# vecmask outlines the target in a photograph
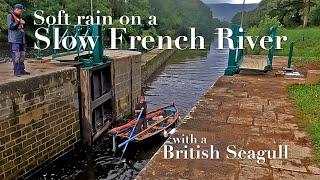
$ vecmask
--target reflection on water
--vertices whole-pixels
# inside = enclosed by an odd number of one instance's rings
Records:
[[[225,69],[227,65],[228,57],[228,50],[219,50],[215,49],[216,45],[213,44],[210,51],[206,57],[191,59],[185,59],[181,61],[176,61],[174,57],[170,59],[167,66],[160,72],[151,81],[147,83],[146,91],[145,92],[146,98],[149,103],[148,107],[153,109],[174,102],[176,103],[182,112],[181,117],[185,116],[197,102],[200,98],[217,79],[223,74]]]
[[[205,57],[197,58],[188,58],[187,52],[180,52],[171,57],[167,65],[160,70],[146,85],[145,90],[146,97],[149,102],[148,106],[149,110],[175,102],[181,110],[181,117],[185,116],[197,102],[205,91],[222,75],[227,64],[228,55],[226,50],[216,50],[212,44],[210,52],[205,54]],[[138,145],[130,145],[125,156],[125,160],[121,161],[119,159],[121,152],[115,155],[112,151],[112,141],[107,135],[101,139],[93,149],[87,149],[83,147],[77,147],[72,151],[68,153],[57,161],[50,165],[33,176],[29,179],[78,179],[82,180],[95,179],[133,179],[143,168],[156,151],[158,150],[164,141],[164,139],[157,139],[153,141]],[[195,51],[190,54],[195,54]]]

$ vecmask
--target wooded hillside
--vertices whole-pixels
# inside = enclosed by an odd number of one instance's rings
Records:
[[[301,26],[305,27],[310,26],[320,26],[320,0],[262,0],[259,5],[255,10],[244,13],[244,26],[249,27],[258,25],[261,20],[267,15],[273,17],[277,17],[280,23],[286,27],[294,27]],[[241,13],[237,13],[234,17],[232,21],[234,23],[240,23],[241,17]]]
[[[180,35],[187,35],[189,27],[196,27],[198,33],[204,36],[212,36],[215,26],[219,26],[218,21],[212,19],[210,8],[199,0],[127,0],[127,4],[125,0],[93,0],[94,10],[101,10],[101,16],[105,16],[112,15],[114,19],[116,19],[123,15],[129,15],[142,16],[144,21],[145,26],[127,26],[129,33],[128,35],[168,35],[174,37]],[[79,15],[90,15],[90,1],[86,0],[43,0],[39,1],[33,0],[26,0],[22,3],[25,7],[26,11],[23,16],[27,23],[27,27],[29,27],[28,36],[32,38],[35,28],[33,25],[33,12],[40,9],[45,11],[46,15],[56,15],[59,10],[64,10],[71,15],[71,19]],[[16,3],[22,1],[16,0],[0,0],[0,7],[1,11],[0,16],[0,29],[2,32],[6,32],[6,18],[7,12],[11,9],[10,7]],[[159,26],[153,27],[148,26],[146,22],[148,15],[157,15]],[[115,22],[115,26],[120,23]]]

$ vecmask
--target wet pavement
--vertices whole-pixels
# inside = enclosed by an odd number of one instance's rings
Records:
[[[0,79],[0,83],[2,84],[10,82],[20,81],[24,81],[26,79],[37,77],[44,75],[69,69],[74,67],[66,66],[58,66],[54,64],[46,63],[25,63],[26,67],[26,70],[31,73],[30,75],[20,76],[22,77],[17,77],[13,75],[13,66],[11,62],[6,62],[8,63],[0,63],[0,75],[1,73]]]
[[[186,118],[177,131],[156,154],[136,179],[260,179],[320,179],[320,170],[314,161],[313,146],[305,130],[298,126],[300,120],[295,115],[292,101],[288,95],[286,87],[294,83],[304,83],[304,79],[295,79],[283,77],[276,77],[274,73],[286,65],[286,58],[275,57],[274,72],[265,74],[245,73],[231,77],[222,77],[204,94],[199,102]],[[174,143],[177,138],[187,140],[183,137],[194,135],[198,143]],[[241,155],[235,158],[233,154],[226,150],[229,145],[236,154],[243,150],[252,156]],[[165,153],[164,148],[169,146],[173,149],[170,153]],[[207,151],[208,157],[201,153]],[[267,153],[273,154],[268,158]],[[165,159],[165,154],[170,160]],[[203,137],[207,141],[202,141]]]

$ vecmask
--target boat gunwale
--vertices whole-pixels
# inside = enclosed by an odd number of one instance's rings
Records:
[[[174,104],[168,105],[170,106],[165,106],[161,108],[159,108],[155,110],[153,110],[147,113],[147,115],[158,112],[159,111],[169,107],[174,107],[176,110],[176,112],[174,116],[172,117],[169,116],[168,119],[171,118],[174,120],[169,124],[163,128],[160,129],[153,133],[148,133],[147,136],[142,136],[145,138],[135,139],[134,142],[139,142],[145,140],[163,132],[165,130],[169,128],[175,123],[179,120],[180,111],[178,107],[173,103]],[[126,136],[121,135],[117,134],[115,137],[123,139],[124,140],[129,138]],[[133,119],[127,123],[122,126],[125,126],[127,124],[131,123],[132,121],[136,121],[136,118]],[[134,124],[128,127],[129,128],[135,125]],[[118,128],[120,127],[115,127]],[[112,131],[111,129],[110,131]]]

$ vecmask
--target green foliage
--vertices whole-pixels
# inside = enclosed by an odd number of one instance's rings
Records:
[[[286,36],[288,37],[288,41],[282,43],[283,47],[283,50],[277,51],[276,55],[284,56],[288,56],[290,43],[293,42],[295,43],[294,48],[294,63],[303,63],[311,61],[316,62],[320,62],[320,55],[319,51],[320,47],[319,41],[320,37],[320,28],[298,28],[294,29],[281,29],[278,34],[278,35],[282,36]]]
[[[125,12],[125,8],[123,7],[126,7],[125,1],[123,0],[110,0],[110,6],[112,10],[112,15],[114,18],[118,18],[122,16]]]
[[[244,12],[243,24],[246,28],[254,26],[258,26],[261,20],[262,19],[263,19],[265,15],[271,15],[271,11],[275,9],[276,9],[278,1],[281,1],[279,0],[262,0],[259,4],[257,8],[257,9],[248,12]],[[232,22],[235,23],[240,24],[241,20],[241,12],[239,12],[233,17]]]
[[[76,15],[90,15],[90,1],[84,0],[57,0],[59,1],[45,0],[38,1],[36,0],[26,0],[21,3],[25,6],[26,12],[22,15],[27,24],[28,30],[28,37],[34,39],[34,32],[37,27],[33,25],[34,20],[33,13],[37,10],[44,10],[44,16],[48,16],[50,15],[57,16],[58,10],[65,10],[70,16],[70,21],[76,24],[77,20]],[[109,1],[101,0],[95,0],[94,9],[98,9],[101,11],[101,15],[111,15],[110,5]],[[7,7],[7,11],[3,13],[5,15],[2,15],[2,10],[1,13],[0,30],[7,30],[6,22],[4,25],[2,22],[3,17],[7,15],[7,12],[12,8],[8,8],[18,3],[22,2],[18,0],[6,0],[5,3]]]
[[[142,37],[151,36],[156,37],[154,36],[158,36],[158,33],[154,27],[151,28],[147,30],[144,30],[142,33]]]
[[[248,31],[248,35],[251,36],[259,36],[259,38],[257,42],[259,42],[261,37],[266,36],[268,36],[270,33],[270,28],[273,27],[277,28],[277,31],[281,30],[282,26],[277,17],[271,17],[267,15],[260,21],[258,27],[250,28]],[[254,54],[258,54],[256,55],[262,54],[266,54],[269,52],[261,48],[256,47],[254,50],[249,49],[247,53]]]
[[[297,63],[301,64],[312,61],[313,62],[320,62],[320,56],[319,51],[320,47],[320,43],[318,42],[320,38],[320,28],[299,28],[293,29],[279,28],[277,32],[278,37],[279,36],[286,36],[288,37],[288,41],[282,42],[282,50],[277,50],[275,54],[275,55],[280,56],[288,56],[289,52],[290,43],[294,41],[294,53],[293,51],[294,59],[294,63],[297,64]],[[248,34],[254,36],[258,34],[258,31],[256,27],[248,29]],[[253,51],[248,51],[247,54],[262,54],[266,55],[268,51],[259,51],[261,52]]]
[[[310,19],[311,25],[316,26],[320,26],[320,3],[315,6],[311,8],[310,17]]]
[[[212,25],[213,23],[214,28],[227,28],[231,26],[230,22],[226,21],[222,21],[217,18],[213,18],[212,21]]]
[[[212,32],[214,27],[214,23],[211,12],[209,7],[208,7],[200,1],[194,0],[150,0],[151,6],[154,11],[155,15],[159,18],[159,26],[157,27],[159,34],[172,36],[174,37],[180,35],[189,35],[189,28],[194,26],[197,30],[197,33],[205,36],[208,38],[213,34]]]
[[[288,90],[290,94],[294,101],[295,107],[299,113],[302,120],[301,124],[305,127],[310,134],[314,144],[315,144],[316,148],[316,158],[319,164],[320,162],[320,84],[316,84],[318,85],[294,85],[289,87]]]
[[[271,17],[267,15],[260,21],[258,28],[258,35],[260,36],[264,36],[269,35],[270,28],[273,27],[277,28],[278,29],[282,28],[282,26],[278,19],[278,17]]]
[[[166,35],[174,37],[182,35],[189,35],[189,28],[193,27],[197,28],[197,34],[209,37],[213,36],[214,25],[219,26],[220,21],[212,19],[212,15],[210,9],[203,3],[199,0],[126,0],[93,0],[94,10],[100,10],[100,15],[103,16],[113,15],[114,23],[113,27],[123,27],[118,20],[121,15],[134,16],[141,16],[142,20],[142,25],[130,25],[126,26],[128,33],[126,37],[133,35],[140,35],[144,36],[149,35]],[[48,0],[43,0],[39,1],[35,0],[26,0],[22,2],[27,11],[24,13],[23,17],[26,21],[29,32],[28,36],[33,38],[36,27],[32,25],[34,20],[33,13],[37,10],[42,10],[45,12],[44,16],[52,15],[57,16],[58,10],[65,10],[70,16],[70,21],[74,23],[77,22],[76,16],[81,15],[85,16],[90,15],[90,1],[86,0],[60,0],[56,1]],[[8,7],[20,1],[18,0],[0,0],[0,9],[9,9]],[[5,18],[8,12],[2,11],[0,13],[0,30],[6,30],[7,28]],[[158,26],[153,27],[148,24],[148,17],[152,15],[157,16]]]
[[[282,1],[279,1],[277,4],[277,9],[271,11],[270,14],[271,15],[276,15],[278,16],[281,23],[287,27],[293,27],[297,26],[302,25],[304,5],[304,3],[303,1],[295,0],[286,0]]]
[[[262,18],[263,19],[266,14],[272,17],[278,17],[279,22],[286,27],[295,27],[299,26],[303,24],[304,15],[305,13],[305,9],[311,8],[310,16],[309,20],[313,25],[317,25],[319,23],[319,19],[320,13],[318,9],[319,5],[319,0],[317,3],[311,0],[309,4],[302,0],[262,0],[256,9],[252,11],[244,13],[244,19],[243,21],[244,27],[248,27],[257,26]],[[240,23],[241,17],[241,13],[237,13],[232,20],[233,23]]]
[[[260,16],[258,16],[256,15],[256,11],[252,11],[248,12],[245,12],[243,18],[244,16],[243,21],[243,27],[246,28],[256,26],[258,25],[260,20]],[[239,24],[240,26],[241,22],[242,13],[240,12],[236,14],[231,21],[232,23]]]
[[[9,5],[3,0],[0,0],[0,31],[6,29],[6,25],[7,13],[9,9]]]

